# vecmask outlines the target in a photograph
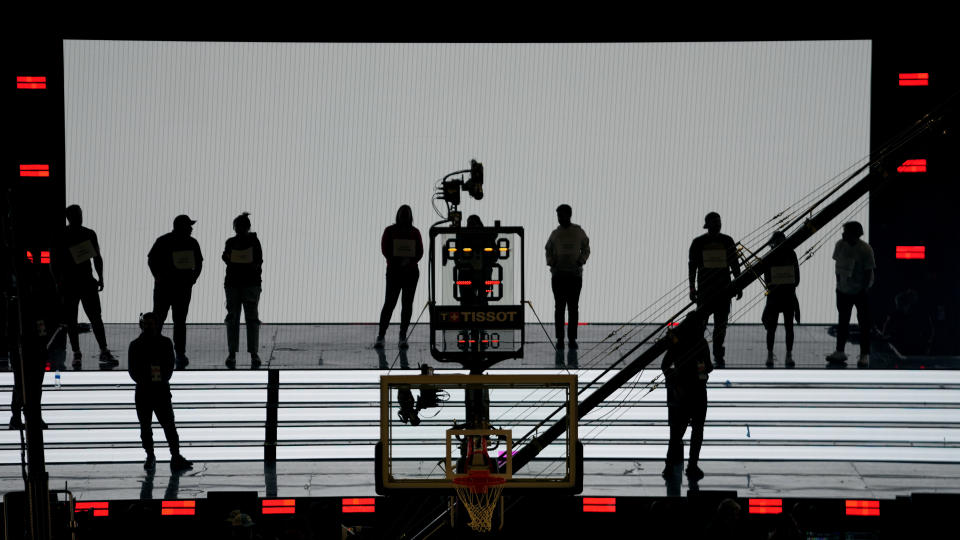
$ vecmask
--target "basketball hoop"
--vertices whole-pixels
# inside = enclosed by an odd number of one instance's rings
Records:
[[[506,479],[502,477],[491,476],[489,471],[481,469],[472,469],[466,475],[455,477],[453,481],[455,489],[460,500],[466,509],[471,520],[468,525],[477,532],[489,532],[492,527],[492,516],[501,498],[501,495]]]

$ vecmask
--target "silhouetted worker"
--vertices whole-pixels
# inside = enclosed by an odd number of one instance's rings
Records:
[[[707,233],[696,238],[692,242],[689,251],[689,276],[690,298],[700,306],[705,306],[708,313],[713,315],[713,343],[714,365],[718,368],[725,367],[725,351],[724,344],[730,307],[730,299],[720,297],[717,293],[739,275],[740,269],[736,246],[731,237],[720,233],[722,223],[720,215],[714,211],[706,214],[703,228],[707,229]],[[738,291],[737,300],[742,299],[742,291]]]
[[[93,230],[82,226],[82,209],[77,205],[72,205],[66,208],[67,226],[60,241],[57,252],[53,258],[54,267],[64,300],[65,315],[73,357],[73,367],[78,370],[82,365],[82,355],[79,344],[77,325],[78,306],[82,303],[84,311],[90,321],[91,329],[100,348],[99,362],[106,367],[116,367],[119,363],[108,349],[101,313],[101,305],[98,292],[104,289],[103,268],[103,261],[97,236]],[[97,269],[97,279],[93,277],[93,268]]]
[[[5,302],[6,318],[10,335],[20,334],[19,348],[13,339],[9,345],[10,367],[14,374],[14,385],[11,395],[11,418],[9,424],[9,429],[20,429],[24,427],[21,412],[26,413],[25,404],[40,410],[42,387],[46,365],[49,361],[54,369],[63,361],[66,343],[65,328],[61,327],[62,300],[56,288],[54,278],[48,266],[38,262],[22,264],[18,281],[21,298],[18,311],[14,302]],[[8,300],[18,293],[11,272],[5,271],[4,286]],[[39,423],[44,430],[48,425],[40,418]],[[21,333],[19,324],[21,315],[24,326]],[[24,403],[24,389],[30,402]],[[25,359],[24,369],[21,374],[21,366]],[[27,358],[21,358],[21,350]]]
[[[236,234],[226,241],[222,257],[226,265],[225,287],[227,314],[225,321],[226,325],[229,354],[225,362],[227,368],[232,369],[236,368],[236,354],[239,349],[239,336],[240,312],[242,307],[245,316],[247,336],[247,350],[251,357],[251,368],[256,369],[262,364],[258,355],[260,321],[258,315],[258,304],[261,291],[261,279],[263,259],[262,248],[256,233],[250,232],[251,225],[249,213],[245,212],[233,219],[233,227]]]
[[[177,369],[183,369],[188,365],[189,361],[185,354],[186,330],[186,320],[193,287],[201,272],[203,259],[199,245],[191,235],[195,221],[184,215],[179,215],[174,220],[173,231],[159,237],[148,254],[148,264],[155,279],[154,296],[154,310],[161,328],[166,319],[168,311],[172,309],[172,315],[174,328],[173,335]]]
[[[672,475],[674,467],[683,465],[683,436],[689,424],[691,428],[689,459],[686,474],[691,482],[695,482],[703,478],[704,474],[698,466],[699,456],[702,444],[707,405],[707,393],[706,386],[709,374],[713,368],[710,359],[709,345],[703,335],[706,328],[706,321],[690,314],[686,322],[691,324],[683,326],[684,330],[673,337],[674,343],[665,354],[661,367],[664,374],[667,390],[668,421],[670,429],[670,437],[663,475],[665,479]]]
[[[849,332],[849,322],[854,305],[857,310],[857,316],[860,332],[860,356],[856,366],[865,369],[869,365],[871,318],[868,294],[868,289],[874,284],[874,270],[876,266],[873,250],[868,244],[860,239],[865,232],[860,222],[852,221],[843,225],[842,239],[837,242],[833,255],[837,280],[836,294],[839,319],[838,323],[836,351],[827,356],[827,362],[842,363],[846,361],[845,346]]]
[[[174,471],[190,469],[193,464],[180,454],[178,434],[176,428],[169,383],[174,367],[175,360],[173,346],[170,340],[160,333],[161,325],[158,317],[155,313],[149,312],[141,315],[139,323],[142,334],[130,343],[128,357],[128,372],[136,384],[135,395],[135,405],[140,428],[141,441],[147,456],[143,467],[148,470],[153,469],[156,463],[152,427],[152,418],[155,414],[164,431],[171,455],[170,468]]]
[[[796,287],[800,281],[800,271],[798,259],[794,250],[781,248],[778,253],[769,256],[770,265],[764,274],[767,290],[766,303],[761,319],[766,331],[767,354],[766,367],[773,367],[776,359],[773,350],[778,319],[783,313],[786,347],[785,367],[792,369],[795,365],[792,355],[794,339],[793,318],[799,323],[800,315],[796,293]],[[775,231],[769,243],[774,250],[787,239],[782,231]]]
[[[556,208],[559,225],[551,234],[545,246],[546,262],[552,272],[551,283],[555,301],[555,323],[557,348],[564,347],[564,322],[565,312],[569,310],[567,337],[571,348],[577,348],[577,334],[579,319],[578,305],[582,286],[582,268],[590,255],[589,238],[581,227],[571,222],[572,210],[568,204],[562,204]]]
[[[407,334],[412,314],[414,297],[419,278],[418,264],[424,253],[422,238],[418,229],[413,226],[413,218],[411,206],[401,205],[397,211],[394,224],[385,228],[381,238],[381,251],[386,260],[386,287],[385,298],[380,317],[378,333],[375,344],[375,348],[383,348],[385,335],[398,299],[401,299],[401,320],[399,338],[399,347],[408,348]]]

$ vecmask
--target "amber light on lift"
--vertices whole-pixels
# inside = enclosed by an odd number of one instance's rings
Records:
[[[109,517],[109,501],[86,501],[84,502],[77,502],[74,509],[78,512],[91,512],[94,517]]]
[[[749,501],[749,514],[778,514],[782,513],[782,499],[773,499],[751,498]]]
[[[375,498],[342,498],[342,513],[375,513]]]
[[[929,86],[929,73],[899,73],[899,86]]]
[[[616,513],[616,497],[604,497],[600,498],[594,497],[583,497],[583,512],[588,513]]]
[[[846,516],[879,516],[880,513],[878,500],[846,500]]]
[[[262,515],[280,514],[296,514],[295,499],[264,499],[262,502]]]
[[[191,516],[195,515],[196,509],[196,500],[163,500],[161,508],[161,516]]]

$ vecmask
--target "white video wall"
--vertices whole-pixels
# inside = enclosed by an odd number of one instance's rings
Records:
[[[552,295],[542,247],[556,223],[555,206],[566,202],[590,238],[592,253],[584,271],[581,322],[628,321],[687,276],[687,249],[709,210],[721,213],[725,232],[738,241],[780,210],[869,155],[871,45],[868,41],[587,44],[353,44],[64,41],[67,203],[83,207],[85,224],[98,233],[105,263],[104,320],[129,323],[152,304],[152,282],[146,256],[155,238],[171,230],[174,216],[184,213],[199,221],[193,229],[205,256],[204,271],[194,289],[188,322],[220,322],[225,317],[221,253],[235,215],[248,210],[265,253],[260,311],[264,323],[377,321],[383,298],[385,265],[378,242],[401,204],[409,204],[426,241],[429,225],[439,219],[430,206],[436,180],[476,159],[485,165],[485,199],[476,202],[464,194],[463,214],[527,228],[527,295],[543,318],[552,319]],[[831,239],[803,268],[799,295],[805,323],[835,320]],[[423,260],[414,314],[426,303],[427,264]],[[735,322],[759,322],[760,302]],[[763,291],[755,284],[743,301]],[[856,216],[866,224],[866,207]]]

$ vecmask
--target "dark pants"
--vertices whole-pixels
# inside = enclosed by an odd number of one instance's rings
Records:
[[[189,285],[169,285],[156,283],[154,291],[154,313],[157,317],[161,328],[167,318],[168,311],[172,310],[172,316],[174,328],[173,333],[174,350],[179,355],[183,355],[185,351],[186,331],[186,320],[193,287]]]
[[[135,406],[140,428],[140,434],[142,445],[148,456],[154,456],[154,445],[152,427],[152,417],[154,413],[162,427],[172,456],[179,455],[179,438],[176,429],[171,397],[169,390],[153,391],[138,388],[135,392]]]
[[[839,317],[837,335],[837,351],[843,351],[849,334],[849,323],[853,308],[857,308],[857,316],[860,332],[860,346],[861,354],[870,354],[870,333],[872,323],[868,296],[865,290],[855,295],[850,295],[837,291],[837,306]]]
[[[712,346],[714,358],[719,360],[723,360],[725,356],[725,352],[724,343],[727,330],[727,326],[730,309],[730,299],[712,301],[707,305],[708,315],[713,315],[713,337]]]
[[[14,386],[11,393],[11,410],[12,416],[18,416],[24,407],[23,391],[24,381],[27,386],[27,393],[30,398],[30,404],[39,407],[46,364],[50,362],[52,370],[58,370],[63,366],[66,342],[65,332],[56,328],[47,331],[55,331],[57,335],[35,336],[24,337],[21,346],[24,350],[32,352],[33,356],[28,358],[25,371],[26,381],[21,380],[21,363],[20,348],[12,347],[9,351],[10,367],[14,374]]]
[[[247,339],[247,351],[252,354],[258,353],[259,347],[259,333],[260,321],[258,317],[258,306],[261,289],[260,285],[241,287],[225,286],[227,315],[225,320],[229,353],[234,354],[239,350],[239,334],[240,314],[241,308],[245,315]]]
[[[78,310],[81,302],[85,313],[90,321],[92,331],[101,350],[104,351],[108,349],[101,313],[101,306],[96,281],[91,281],[73,285],[66,285],[64,291],[64,307],[70,343],[73,352],[80,352],[77,326]]]
[[[766,338],[768,351],[772,351],[774,344],[777,325],[780,314],[783,313],[786,341],[786,351],[791,352],[793,347],[794,339],[793,321],[795,313],[795,298],[792,294],[788,296],[777,296],[772,294],[766,298],[766,304],[761,317],[761,321],[766,329]]]
[[[561,342],[564,338],[564,324],[565,312],[569,310],[569,315],[567,335],[570,341],[575,341],[577,337],[577,331],[579,319],[578,305],[582,286],[582,276],[570,273],[554,273],[551,280],[552,288],[555,299],[555,326],[557,340]]]
[[[419,278],[419,270],[414,266],[412,270],[398,271],[388,270],[386,276],[386,289],[384,305],[381,311],[378,337],[383,337],[388,329],[393,312],[399,298],[401,302],[401,314],[400,337],[406,337],[412,314],[414,297]]]
[[[670,432],[670,436],[666,461],[668,465],[683,464],[683,436],[689,424],[691,428],[689,466],[698,464],[700,450],[702,445],[705,420],[707,409],[707,393],[705,385],[681,386],[667,386],[668,421]]]

